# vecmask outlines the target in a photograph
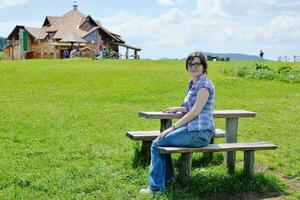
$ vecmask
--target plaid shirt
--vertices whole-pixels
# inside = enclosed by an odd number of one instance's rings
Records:
[[[213,109],[214,105],[215,89],[213,83],[204,75],[202,75],[197,81],[194,85],[192,79],[189,83],[189,85],[183,104],[182,102],[182,106],[186,108],[188,112],[193,108],[196,98],[198,91],[202,88],[207,88],[209,92],[209,97],[203,108],[200,113],[196,118],[191,121],[187,123],[188,131],[194,131],[209,130],[214,136],[215,132],[215,128],[213,118]]]

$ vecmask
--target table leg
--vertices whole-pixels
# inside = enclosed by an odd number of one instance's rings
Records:
[[[141,162],[144,164],[149,164],[151,160],[151,147],[152,141],[142,141],[141,152]],[[160,128],[160,132],[161,132],[168,128],[172,126],[172,119],[161,119]]]
[[[160,132],[162,132],[167,129],[171,127],[172,125],[172,119],[161,119],[160,128]]]
[[[237,141],[238,120],[238,118],[226,118],[226,134],[225,139],[226,143],[236,143]],[[235,173],[234,172],[235,168],[236,152],[234,151],[224,152],[224,160],[227,166],[229,174]]]

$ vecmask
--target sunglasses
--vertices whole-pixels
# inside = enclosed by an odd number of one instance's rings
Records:
[[[193,67],[197,69],[201,67],[202,65],[202,63],[198,62],[194,63],[189,63],[188,66],[189,69],[193,68]]]

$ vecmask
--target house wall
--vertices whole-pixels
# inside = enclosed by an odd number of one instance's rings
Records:
[[[40,44],[36,43],[33,43],[31,46],[30,51],[33,52],[33,58],[36,59],[41,59],[41,48]]]
[[[12,55],[13,57],[12,50],[13,49],[12,46],[4,48],[4,55],[3,59],[6,60],[12,60],[13,59]]]
[[[19,41],[17,40],[13,42],[12,53],[12,60],[20,59],[20,50]]]
[[[41,58],[44,59],[53,59],[54,57],[54,47],[53,49],[51,45],[50,47],[50,43],[46,41],[40,41],[41,53]]]

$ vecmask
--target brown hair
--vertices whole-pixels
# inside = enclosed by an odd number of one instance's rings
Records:
[[[188,66],[192,61],[195,57],[201,58],[200,59],[200,61],[203,67],[203,74],[207,74],[207,70],[208,66],[205,58],[202,52],[194,52],[192,53],[187,57],[186,62],[186,69],[188,72]]]

